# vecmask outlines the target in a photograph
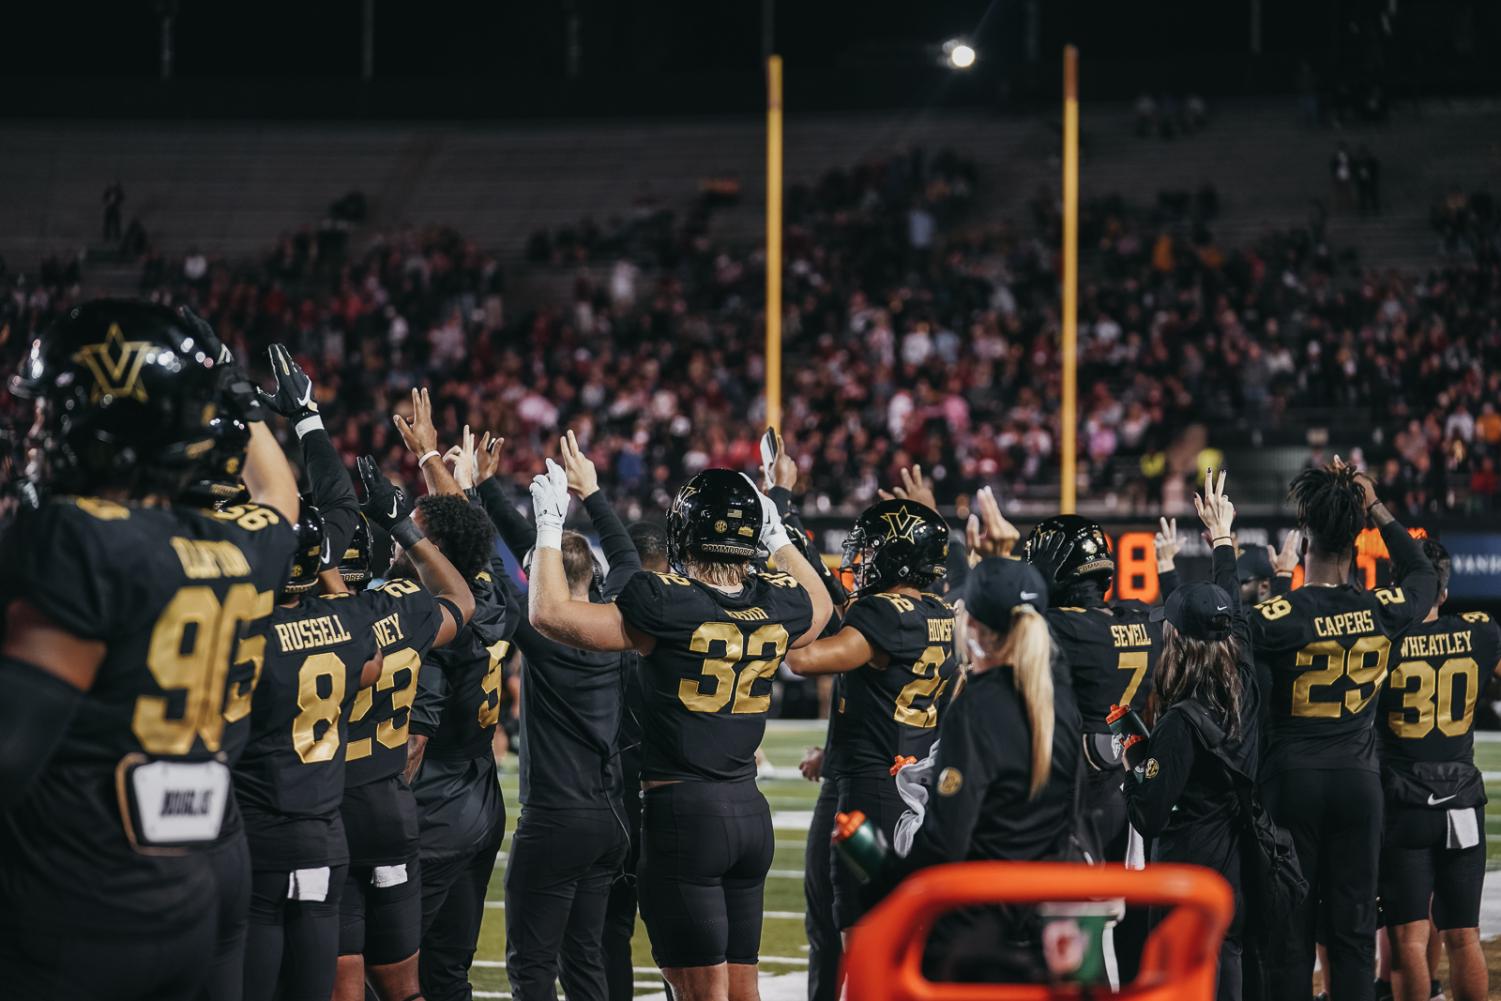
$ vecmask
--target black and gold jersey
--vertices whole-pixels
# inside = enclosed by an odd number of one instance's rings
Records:
[[[256,868],[289,869],[341,864],[349,858],[337,812],[344,790],[348,711],[357,693],[363,665],[375,656],[376,644],[370,619],[371,605],[348,594],[304,598],[294,607],[277,607],[268,621],[264,669],[253,694],[249,745],[235,769],[235,788]]]
[[[1411,805],[1458,807],[1476,806],[1485,801],[1483,784],[1474,763],[1473,728],[1476,703],[1501,659],[1501,629],[1487,612],[1472,611],[1417,624],[1393,644],[1389,681],[1380,696],[1376,728],[1379,736],[1383,775],[1389,798]]]
[[[755,574],[733,595],[677,574],[642,571],[630,579],[616,601],[627,625],[656,639],[654,651],[641,658],[640,674],[644,703],[642,780],[740,781],[756,777],[755,752],[762,739],[771,703],[771,682],[791,642],[807,632],[812,623],[812,602],[803,587],[788,573]]]
[[[250,503],[216,511],[127,505],[95,499],[60,497],[17,519],[3,545],[3,601],[26,600],[70,633],[106,644],[104,660],[54,756],[26,798],[0,820],[0,912],[27,921],[122,931],[136,926],[155,930],[200,919],[215,900],[212,867],[205,850],[219,837],[231,783],[222,761],[225,717],[238,711],[228,685],[231,664],[258,665],[263,654],[261,628],[290,565],[296,537],[283,515]]]
[[[1263,776],[1291,768],[1352,768],[1375,771],[1377,760],[1373,727],[1377,698],[1386,680],[1400,636],[1428,611],[1400,587],[1365,591],[1348,584],[1339,586],[1307,586],[1256,604],[1250,618],[1252,644],[1260,675],[1268,680]]]
[[[401,774],[406,764],[410,715],[417,693],[421,664],[432,648],[443,619],[435,597],[418,581],[399,578],[355,595],[353,599],[370,607],[367,615],[383,655],[383,665],[375,686],[359,691],[349,711],[346,753],[346,785],[357,786]]]
[[[1140,712],[1144,710],[1153,687],[1151,677],[1161,639],[1161,623],[1151,621],[1149,608],[1134,602],[1101,607],[1054,607],[1045,613],[1056,643],[1067,661],[1084,733],[1108,733],[1107,718],[1113,705],[1128,705]]]
[[[936,736],[940,713],[957,666],[954,654],[954,613],[952,607],[935,594],[915,596],[880,591],[857,600],[847,613],[842,624],[861,633],[873,649],[885,655],[885,667],[868,664],[839,676],[824,769],[829,775],[887,775],[896,756],[926,757]]]

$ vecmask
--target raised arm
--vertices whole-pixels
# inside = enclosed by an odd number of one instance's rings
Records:
[[[1156,564],[1159,586],[1159,597],[1164,603],[1167,598],[1181,583],[1175,564],[1176,554],[1181,550],[1182,541],[1177,531],[1176,518],[1160,517],[1159,522],[1159,529],[1154,538]]]
[[[438,444],[437,432],[432,420],[432,412],[429,392],[426,388],[412,389],[413,416],[410,423],[399,414],[393,414],[392,420],[408,449],[415,455],[429,493],[463,496],[463,489],[444,464]]]
[[[414,506],[403,490],[389,482],[380,471],[373,457],[367,456],[359,460],[359,469],[366,493],[364,511],[368,519],[388,532],[410,557],[421,582],[437,599],[443,615],[443,622],[438,631],[434,646],[444,646],[452,640],[473,615],[475,606],[473,595],[465,579],[440,550],[424,536],[412,517]]]
[[[1291,592],[1294,573],[1301,559],[1301,534],[1296,528],[1288,533],[1279,551],[1269,545],[1267,549],[1274,571],[1274,576],[1271,582],[1270,590],[1271,596],[1281,596]]]
[[[1226,471],[1220,470],[1216,478],[1215,470],[1209,469],[1204,492],[1194,496],[1195,507],[1210,539],[1212,547],[1212,581],[1228,594],[1233,632],[1247,644],[1250,640],[1250,627],[1246,611],[1240,599],[1235,540],[1233,536],[1234,506],[1225,492]]]
[[[835,608],[842,607],[849,599],[848,591],[839,578],[807,543],[808,535],[793,500],[793,491],[798,475],[797,462],[792,458],[778,432],[777,438],[778,452],[766,490],[788,530],[789,537],[801,550],[818,575]]]
[[[477,495],[481,504],[500,535],[501,540],[519,562],[536,545],[536,531],[532,525],[507,497],[499,479],[495,474],[498,466],[498,453],[505,440],[486,432],[478,452]]]
[[[808,631],[793,640],[792,648],[807,646],[819,637],[833,612],[833,602],[819,575],[799,546],[792,542],[787,529],[774,502],[766,495],[757,490],[762,509],[761,541],[770,553],[778,568],[792,575],[809,595],[812,606],[812,623]],[[754,482],[746,477],[754,490]]]
[[[1364,491],[1367,513],[1382,535],[1393,564],[1393,576],[1396,587],[1402,591],[1405,600],[1398,602],[1382,601],[1382,609],[1386,616],[1401,625],[1422,620],[1438,598],[1438,577],[1434,567],[1424,554],[1421,546],[1395,518],[1376,495],[1374,481],[1364,472],[1356,474],[1356,480]],[[1333,461],[1337,468],[1345,466],[1337,455]]]
[[[300,513],[300,498],[295,475],[279,444],[265,424],[258,420],[249,422],[250,435],[243,472],[243,478],[252,500],[275,510],[291,522],[295,522]]]
[[[580,449],[573,431],[569,430],[561,441],[561,452],[569,490],[583,502],[585,510],[597,532],[609,568],[600,592],[607,601],[618,595],[632,575],[642,568],[640,557],[625,527],[599,487],[595,466]]]

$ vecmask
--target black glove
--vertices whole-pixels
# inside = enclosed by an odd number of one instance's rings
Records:
[[[264,407],[298,425],[307,418],[319,416],[318,405],[313,396],[313,386],[311,380],[302,370],[285,346],[281,344],[273,344],[269,349],[270,364],[276,383],[276,390],[273,395],[257,387],[258,395]]]
[[[265,420],[257,389],[237,362],[229,348],[219,340],[209,323],[186,306],[178,306],[178,313],[186,326],[221,370],[220,387],[224,403],[231,415],[249,423]]]
[[[360,507],[367,519],[384,530],[405,548],[410,548],[423,539],[423,534],[410,517],[415,507],[404,489],[391,483],[380,470],[373,456],[366,456],[357,460],[357,466],[367,497]]]

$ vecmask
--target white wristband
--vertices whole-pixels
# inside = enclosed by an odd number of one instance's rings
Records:
[[[561,550],[561,544],[562,526],[540,523],[536,527],[536,539],[534,545],[534,549],[548,549]]]
[[[422,454],[419,458],[418,462],[419,468],[423,467],[428,460],[441,454],[438,450],[432,449]]]
[[[324,430],[324,425],[320,415],[315,413],[303,418],[294,425],[294,430],[299,440],[312,430]]]

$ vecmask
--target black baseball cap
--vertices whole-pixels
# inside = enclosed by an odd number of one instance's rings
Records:
[[[1208,642],[1223,640],[1230,635],[1232,600],[1223,588],[1209,581],[1196,581],[1181,586],[1172,592],[1164,605],[1152,609],[1151,616],[1153,621],[1165,620],[1181,633],[1190,638]]]
[[[971,569],[966,579],[963,594],[965,608],[970,616],[1001,634],[1009,632],[1012,612],[1017,605],[1027,604],[1040,613],[1046,610],[1048,603],[1048,589],[1041,574],[1030,562],[1008,557],[990,557],[983,560]]]
[[[1261,546],[1251,546],[1240,553],[1237,559],[1237,578],[1243,584],[1254,580],[1271,578],[1276,574],[1270,558],[1265,548]]]

